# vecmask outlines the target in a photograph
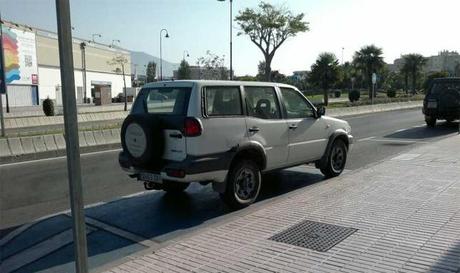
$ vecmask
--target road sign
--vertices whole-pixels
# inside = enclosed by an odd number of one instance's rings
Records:
[[[377,75],[378,74],[374,73],[372,75],[372,84],[374,84],[375,85],[377,81]]]

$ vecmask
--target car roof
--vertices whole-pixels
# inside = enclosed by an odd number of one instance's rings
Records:
[[[460,77],[447,77],[445,78],[436,78],[435,77],[434,82],[455,82],[460,81]]]
[[[233,86],[237,85],[252,86],[275,86],[292,88],[297,89],[295,86],[293,86],[281,83],[269,82],[242,81],[232,81],[210,80],[175,80],[171,81],[165,81],[148,83],[143,86],[148,88],[161,87],[191,87],[197,84],[199,87],[208,86]]]

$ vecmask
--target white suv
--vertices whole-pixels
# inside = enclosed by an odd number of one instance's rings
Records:
[[[173,81],[146,84],[140,92],[132,108],[130,115],[124,121],[121,132],[122,151],[119,156],[119,165],[133,177],[144,182],[145,189],[161,189],[171,193],[185,190],[191,182],[199,182],[204,185],[212,183],[213,187],[232,208],[242,208],[254,202],[258,195],[262,184],[261,174],[302,164],[313,163],[328,177],[338,176],[343,170],[353,141],[350,125],[345,121],[324,116],[324,107],[318,109],[293,86],[275,83],[224,81]]]

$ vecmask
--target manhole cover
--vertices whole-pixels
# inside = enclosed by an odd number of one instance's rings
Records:
[[[357,231],[357,229],[322,223],[306,220],[295,225],[277,234],[268,239],[275,241],[289,244],[314,250],[322,252],[326,252],[334,246],[352,234]]]

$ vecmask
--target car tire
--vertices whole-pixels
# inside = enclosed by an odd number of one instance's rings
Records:
[[[246,207],[255,202],[260,192],[262,182],[260,169],[253,161],[247,160],[241,160],[232,166],[227,176],[226,187],[225,192],[220,195],[222,199],[231,209],[241,209]]]
[[[432,127],[431,128],[436,126],[436,118],[434,117],[429,116],[425,116],[425,121],[428,127]]]
[[[332,145],[327,156],[327,161],[324,167],[320,168],[320,170],[326,178],[330,178],[338,176],[342,173],[345,167],[347,158],[347,147],[345,143],[340,139],[336,139]]]
[[[173,194],[181,193],[183,192],[189,187],[190,183],[186,183],[171,181],[164,181],[162,187],[163,190],[168,193]]]

